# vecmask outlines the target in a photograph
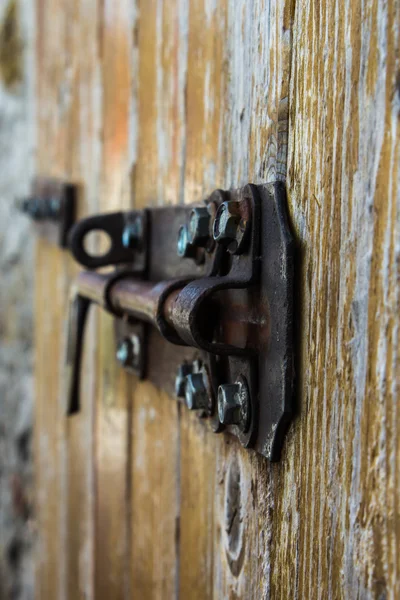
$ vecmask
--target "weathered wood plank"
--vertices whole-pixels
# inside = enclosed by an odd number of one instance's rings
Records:
[[[80,413],[70,418],[61,415],[65,426],[64,486],[66,501],[65,512],[62,516],[63,521],[65,550],[67,561],[65,572],[66,597],[70,598],[79,595],[85,597],[93,597],[94,549],[94,481],[93,477],[94,411],[93,403],[88,399],[96,395],[95,351],[96,345],[96,334],[93,318],[88,326],[81,382],[82,408]],[[63,101],[70,108],[66,134],[67,162],[66,176],[73,181],[78,182],[81,190],[78,217],[97,211],[98,206],[97,179],[99,170],[98,149],[100,141],[98,127],[100,105],[97,101],[98,55],[98,45],[97,32],[98,22],[97,1],[83,3],[76,1],[67,5],[67,21],[66,37],[67,41]],[[80,268],[70,259],[68,285],[65,292],[68,299],[70,282]],[[61,352],[61,361],[64,356],[64,347]],[[66,343],[64,330],[63,346]]]
[[[224,101],[224,87],[223,53],[225,42],[225,3],[208,3],[203,0],[196,0],[186,4],[181,17],[187,19],[188,40],[187,45],[185,135],[185,167],[181,193],[186,203],[199,202],[219,184],[216,179],[218,156],[218,139],[221,123],[221,105]],[[180,597],[209,598],[213,593],[214,559],[214,506],[216,437],[198,417],[182,407],[180,425],[180,552],[179,591]]]
[[[395,490],[399,467],[397,411],[399,364],[395,349],[399,339],[394,315],[399,314],[398,293],[399,274],[398,251],[399,222],[398,153],[399,146],[397,72],[399,8],[397,2],[368,2],[322,3],[297,2],[290,102],[291,112],[288,183],[293,221],[304,249],[302,271],[302,299],[301,415],[291,438],[283,471],[279,476],[281,487],[274,529],[275,561],[272,577],[272,593],[281,587],[282,576],[277,564],[288,565],[282,553],[288,538],[281,518],[285,496],[298,497],[289,512],[298,544],[288,557],[295,563],[296,596],[321,598],[396,597],[398,593],[398,557],[392,550],[398,546],[398,498]]]
[[[95,598],[104,599],[112,598],[119,599],[125,598],[128,582],[127,560],[128,540],[129,465],[128,454],[129,409],[128,378],[117,362],[115,356],[116,351],[113,318],[99,311],[98,347],[97,358],[98,385],[97,396],[91,399],[96,405],[95,476],[96,498],[95,531],[96,546],[95,553]],[[102,4],[100,31],[102,103],[102,119],[101,123],[103,140],[101,162],[99,212],[105,212],[130,208],[129,165],[129,131],[130,109],[132,19],[130,3],[126,1],[116,3],[107,0]]]
[[[277,3],[260,1],[255,3],[237,2],[229,4],[226,16],[225,49],[225,82],[223,105],[223,124],[220,131],[217,178],[223,187],[236,187],[249,181],[258,182],[284,179],[286,166],[288,119],[288,98],[291,51],[291,30],[294,6],[292,2]],[[266,461],[242,449],[236,440],[219,440],[216,458],[217,481],[215,510],[214,593],[215,597],[270,597],[270,549],[272,534],[272,470]],[[282,588],[284,597],[291,597],[290,575]]]
[[[60,586],[62,564],[64,549],[61,543],[60,497],[62,487],[58,468],[60,455],[60,437],[58,397],[59,383],[59,371],[57,361],[53,364],[49,362],[49,348],[61,344],[60,310],[61,300],[55,290],[60,279],[59,258],[45,243],[40,243],[37,248],[36,255],[38,263],[46,264],[46,269],[37,273],[36,308],[35,353],[37,379],[36,388],[35,430],[36,482],[37,487],[36,506],[38,537],[38,554],[41,558],[37,561],[36,580],[38,584],[38,592],[44,597],[57,597]],[[41,315],[44,296],[51,292],[56,303],[51,314]],[[51,278],[51,286],[49,282],[49,274]]]
[[[135,388],[133,398],[131,435],[132,439],[131,560],[130,583],[132,596],[146,598],[171,598],[176,596],[179,573],[179,410],[177,404],[148,383],[144,383]],[[183,151],[184,74],[185,62],[184,34],[179,14],[178,1],[167,3],[138,1],[135,31],[135,44],[137,81],[135,85],[133,103],[138,108],[133,118],[133,133],[136,143],[133,152],[132,186],[134,195],[134,206],[138,208],[167,201],[173,203],[178,201],[182,169]]]
[[[62,502],[63,480],[62,465],[64,429],[60,414],[60,367],[58,350],[62,343],[63,309],[65,305],[65,259],[60,251],[43,241],[38,241],[36,253],[37,273],[35,308],[36,317],[35,340],[36,387],[35,434],[38,542],[38,557],[36,579],[38,585],[37,594],[43,598],[61,597],[65,590],[66,547],[63,538],[62,516],[64,511]],[[64,29],[66,14],[63,6],[59,3],[53,3],[54,16],[51,20],[49,2],[43,0],[38,4],[37,17],[37,29],[43,34],[37,38],[38,60],[38,146],[37,158],[38,170],[56,176],[64,175],[66,169],[65,116],[59,105],[57,96],[64,78],[63,61],[66,45],[65,37],[61,33]]]
[[[110,319],[102,317],[99,335],[96,453],[97,506],[96,597],[122,597],[125,592],[139,597],[294,598],[394,598],[399,596],[400,503],[398,494],[400,445],[398,408],[399,356],[399,104],[399,7],[396,0],[331,2],[246,0],[142,1],[134,6],[105,2],[102,30],[104,145],[102,156],[102,210],[129,205],[129,171],[136,205],[199,200],[216,187],[236,187],[244,183],[286,179],[292,220],[299,242],[298,287],[299,300],[297,377],[299,416],[289,432],[280,464],[272,466],[231,439],[208,432],[205,424],[146,383],[139,385],[115,367]],[[63,574],[62,510],[54,500],[63,485],[55,466],[62,460],[63,435],[57,406],[38,401],[37,422],[44,435],[38,447],[39,523],[43,530],[43,560],[38,570],[44,597],[56,597]],[[38,17],[40,70],[39,95],[47,100],[41,118],[43,141],[56,140],[40,157],[41,167],[51,160],[54,173],[81,172],[64,149],[79,129],[82,157],[88,146],[95,155],[100,146],[87,144],[74,116],[66,118],[57,103],[65,66],[55,52],[66,52],[59,34],[66,17],[60,4],[52,36],[42,0]],[[58,356],[48,363],[48,348],[62,339],[60,327],[68,268],[54,251],[41,244],[38,251],[37,325],[38,397],[58,393]],[[77,514],[79,493],[90,507],[88,466],[77,461],[78,482],[69,494],[70,515]],[[82,95],[80,114],[87,114],[98,78],[75,45],[73,51],[92,73]],[[69,589],[86,589],[81,558],[66,569],[73,574]],[[69,438],[69,456],[75,461],[84,448],[78,434]],[[44,316],[41,304],[54,291],[57,282],[57,308]],[[69,537],[70,551],[84,557],[82,533]],[[125,540],[130,518],[129,577],[125,582]],[[85,384],[89,403],[95,394],[90,378]],[[96,168],[90,173],[89,195],[95,190]],[[76,430],[88,432],[90,416]],[[56,457],[49,469],[47,451]],[[49,513],[42,510],[49,497]],[[131,414],[129,387],[133,393]]]
[[[39,497],[37,508],[40,540],[46,544],[44,551],[39,553],[43,570],[39,569],[37,596],[45,598],[76,597],[78,592],[88,597],[92,596],[93,572],[92,558],[93,554],[93,416],[92,403],[84,402],[82,413],[71,419],[65,418],[62,400],[62,363],[65,345],[65,320],[69,295],[69,286],[76,269],[67,254],[38,240],[37,272],[40,278],[37,287],[37,312],[43,314],[38,318],[36,376],[38,384],[36,433],[41,447],[46,439],[57,436],[56,442],[36,454]],[[97,198],[96,181],[99,167],[96,157],[99,143],[98,118],[98,62],[96,1],[81,3],[76,1],[69,4],[38,2],[38,173],[68,178],[82,185],[83,192],[80,198],[79,215],[95,210]],[[94,397],[94,359],[92,351],[95,346],[95,333],[92,323],[89,327],[82,381],[82,397]],[[57,480],[57,485],[48,486],[50,480]],[[54,390],[47,384],[54,379]]]

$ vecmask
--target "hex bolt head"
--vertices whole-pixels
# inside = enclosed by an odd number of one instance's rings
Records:
[[[196,247],[190,243],[188,229],[187,225],[182,225],[179,230],[178,234],[177,247],[177,251],[178,255],[182,258],[195,258],[197,253],[196,251]]]
[[[53,198],[49,200],[49,206],[48,210],[49,214],[49,218],[56,220],[59,218],[61,210],[61,200],[58,198]]]
[[[38,221],[49,219],[57,220],[59,213],[59,207],[53,204],[53,200],[31,197],[33,198],[28,198],[22,201],[19,206],[21,210],[33,219],[33,220]]]
[[[121,366],[134,368],[138,365],[140,356],[141,348],[141,344],[139,336],[135,335],[131,335],[133,336],[123,339],[119,346],[116,353],[116,357]]]
[[[240,378],[233,384],[228,384],[220,385],[218,391],[218,414],[220,422],[225,425],[236,425],[243,431],[247,430],[249,425],[250,407],[250,402],[248,388],[244,378]]]
[[[143,233],[143,226],[142,221],[138,216],[133,222],[127,223],[123,231],[122,236],[122,245],[127,249],[140,249],[142,241]]]
[[[213,234],[214,240],[227,248],[228,252],[232,254],[238,254],[243,248],[243,246],[249,226],[249,219],[242,218],[240,211],[240,203],[236,201],[224,201],[219,207],[214,221]]]
[[[193,365],[189,363],[185,362],[180,365],[175,381],[175,393],[178,398],[185,398],[186,380],[188,375],[192,373],[193,369]]]
[[[32,198],[27,198],[23,200],[22,200],[19,206],[22,212],[26,214],[30,217],[34,219],[36,218],[38,210],[38,207],[36,199]]]
[[[197,207],[193,208],[190,214],[188,228],[188,236],[190,243],[198,247],[205,247],[210,237],[209,224],[210,226],[210,215],[206,206],[203,207]]]
[[[126,366],[128,364],[130,351],[130,345],[128,340],[124,340],[119,346],[116,353],[116,357],[118,361],[122,366]]]
[[[191,410],[207,409],[208,405],[208,395],[207,390],[202,373],[194,373],[190,374],[186,377],[185,396],[185,402],[188,409]]]

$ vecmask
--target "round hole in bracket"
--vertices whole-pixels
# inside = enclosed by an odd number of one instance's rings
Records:
[[[91,257],[102,257],[108,254],[112,246],[112,240],[109,234],[105,231],[101,229],[93,229],[86,233],[83,239],[83,247],[86,253]]]

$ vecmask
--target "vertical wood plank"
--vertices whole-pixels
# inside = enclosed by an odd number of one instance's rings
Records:
[[[225,3],[211,3],[199,0],[188,3],[188,39],[186,101],[186,151],[184,176],[181,193],[186,203],[201,202],[222,180],[218,168],[219,139],[221,123],[221,111],[224,105],[224,58],[223,53],[225,41]],[[180,423],[180,556],[179,593],[182,598],[208,598],[213,596],[215,524],[214,520],[216,451],[218,444],[216,437],[198,417],[182,407]]]
[[[99,47],[97,33],[99,22],[97,0],[75,0],[66,6],[67,15],[65,69],[66,80],[63,92],[65,100],[71,107],[66,136],[68,158],[66,176],[80,186],[78,219],[98,211],[98,177],[100,169],[100,129],[101,109],[99,93]],[[63,494],[66,498],[65,512],[62,516],[67,563],[64,575],[67,598],[78,597],[91,598],[94,593],[94,486],[93,470],[94,464],[94,407],[92,399],[96,396],[96,331],[93,313],[85,331],[84,361],[81,375],[80,390],[82,402],[80,413],[68,418],[64,416],[66,444],[63,460],[65,469]],[[70,281],[80,269],[71,259]],[[66,344],[66,333],[64,328],[62,344]]]
[[[99,311],[97,367],[98,371],[98,389],[96,398],[91,398],[95,403],[96,416],[95,463],[96,511],[95,520],[95,599],[121,599],[126,597],[127,588],[128,510],[128,444],[129,410],[128,378],[117,362],[113,318]],[[131,67],[132,19],[130,3],[126,1],[117,3],[107,0],[102,4],[100,29],[102,102],[102,134],[103,140],[101,160],[99,212],[128,209],[130,205],[129,154]]]
[[[134,155],[132,182],[134,193],[134,206],[138,208],[163,202],[175,203],[179,201],[180,187],[184,165],[185,55],[186,24],[181,13],[185,3],[177,0],[167,3],[154,0],[150,2],[138,1],[137,23],[135,28],[137,49],[136,119],[135,117],[137,146]],[[132,522],[131,543],[132,547],[130,584],[133,597],[154,598],[171,598],[176,596],[179,577],[179,507],[180,480],[179,463],[179,409],[177,404],[148,383],[142,383],[134,390],[132,414],[132,493],[131,508]]]
[[[286,171],[289,106],[288,101],[292,45],[292,23],[294,16],[294,4],[290,1],[279,3],[261,0],[256,2],[231,2],[227,4],[224,18],[225,28],[223,53],[225,70],[222,106],[222,123],[219,130],[217,182],[225,188],[241,186],[250,181],[255,183],[285,179]],[[218,438],[216,457],[216,480],[214,518],[214,596],[219,597],[272,597],[270,580],[273,539],[275,473],[283,466],[272,467],[262,458],[243,449],[235,439]],[[290,560],[282,575],[281,597],[292,597],[293,586],[291,565]],[[287,556],[295,541],[291,537],[289,528],[286,540]],[[294,499],[291,493],[286,500],[290,503]]]
[[[36,342],[37,353],[36,368],[37,391],[35,432],[38,450],[36,454],[38,500],[37,509],[40,545],[37,578],[37,595],[44,598],[62,598],[92,595],[93,572],[92,565],[93,542],[92,445],[93,416],[90,403],[85,403],[81,414],[69,420],[65,417],[62,396],[62,365],[65,343],[65,319],[69,295],[69,285],[76,270],[67,254],[43,242],[38,240],[36,300],[37,311]],[[83,3],[37,2],[38,142],[38,170],[40,174],[65,178],[80,184],[83,191],[79,200],[79,215],[94,209],[96,196],[96,155],[98,140],[97,28],[96,1]],[[86,368],[82,371],[89,376],[82,378],[82,396],[93,396],[94,365],[90,340],[86,346]]]
[[[36,580],[38,587],[37,594],[45,598],[65,596],[65,584],[63,576],[65,572],[66,547],[62,535],[62,508],[63,472],[61,468],[64,434],[59,383],[60,377],[60,350],[62,342],[63,311],[65,306],[66,260],[60,251],[44,241],[38,241],[36,253],[37,276],[35,306],[36,319],[35,336],[36,399],[35,412],[37,511],[39,558],[37,562]],[[64,32],[66,16],[64,8],[60,2],[51,3],[46,0],[41,0],[37,5],[37,62],[39,75],[37,84],[38,102],[38,142],[37,163],[39,171],[56,176],[64,176],[67,164],[66,139],[66,123],[68,116],[59,104],[58,95],[65,77],[63,60],[66,47]],[[43,306],[49,307],[45,312]]]
[[[399,461],[391,436],[398,426],[390,409],[398,403],[397,381],[399,365],[392,349],[399,332],[391,329],[391,315],[398,311],[398,297],[392,293],[398,272],[393,241],[398,233],[398,189],[391,184],[398,178],[398,122],[394,99],[396,72],[393,58],[398,50],[399,39],[393,28],[399,16],[397,3],[330,3],[318,8],[303,2],[296,9],[296,38],[292,83],[293,115],[289,170],[293,218],[304,244],[303,373],[302,420],[298,450],[302,468],[297,487],[301,491],[298,566],[298,594],[319,597],[395,597],[397,592],[394,575],[398,570],[398,558],[387,551],[395,545],[396,529],[387,526],[398,519],[395,494],[388,493],[397,477]],[[299,125],[308,114],[308,127]],[[276,586],[281,578],[276,571]]]

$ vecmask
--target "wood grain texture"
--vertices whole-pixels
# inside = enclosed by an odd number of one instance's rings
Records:
[[[60,359],[59,350],[62,340],[63,309],[65,305],[64,288],[66,284],[65,271],[65,260],[59,251],[40,240],[36,249],[37,272],[35,308],[36,317],[35,342],[36,394],[35,433],[38,545],[38,556],[36,576],[38,597],[62,597],[66,558],[62,524],[62,477],[60,468],[62,459],[64,434],[60,413]],[[64,76],[62,58],[65,53],[65,39],[60,34],[65,22],[65,11],[61,5],[56,7],[53,28],[49,27],[47,2],[40,2],[37,12],[37,26],[45,35],[45,40],[37,36],[38,51],[37,68],[43,75],[37,85],[39,104],[38,116],[39,134],[37,160],[39,169],[47,169],[48,162],[52,163],[51,175],[62,175],[66,168],[65,135],[65,118],[57,104],[57,92]],[[51,118],[46,117],[46,106],[40,102],[42,98],[48,100]],[[53,300],[49,308],[49,297]]]
[[[293,514],[299,546],[296,556],[297,593],[314,597],[399,597],[399,498],[398,494],[399,452],[398,384],[399,380],[398,334],[399,298],[399,63],[399,5],[395,2],[381,3],[373,1],[365,3],[334,2],[318,7],[305,2],[297,3],[290,110],[291,117],[288,180],[293,221],[303,246],[302,362],[301,416],[288,449],[289,461],[296,459],[303,465],[291,483],[292,494],[299,495],[300,505]]]
[[[195,0],[189,4],[185,16],[187,20],[187,51],[185,127],[186,135],[185,160],[181,193],[186,203],[200,201],[217,186],[216,173],[218,146],[224,78],[222,50],[225,42],[225,6],[207,5],[203,1]],[[215,453],[217,441],[195,414],[191,414],[183,407],[181,412],[180,457],[180,558],[179,597],[206,598],[213,596],[214,550],[214,519]]]
[[[95,550],[94,597],[99,600],[112,598],[117,600],[125,597],[128,580],[127,562],[128,540],[128,503],[129,481],[128,441],[130,396],[128,392],[128,378],[117,362],[115,356],[116,351],[113,319],[102,311],[98,311],[97,384],[97,395],[87,400],[95,404],[95,503]],[[100,186],[99,193],[99,212],[128,209],[130,205],[129,170],[129,139],[132,19],[129,2],[106,0],[100,7],[99,34],[101,69],[102,115],[100,124],[102,133]]]
[[[400,175],[399,171],[400,57],[398,0],[322,0],[184,0],[91,3],[98,20],[89,21],[89,1],[73,0],[80,33],[73,43],[49,31],[48,0],[38,2],[38,111],[41,136],[39,168],[51,166],[54,173],[79,173],[87,188],[85,211],[95,210],[97,194],[101,210],[200,200],[216,187],[237,187],[247,182],[286,181],[292,225],[298,240],[297,289],[297,417],[288,434],[280,464],[273,465],[241,447],[234,439],[211,433],[205,423],[146,382],[139,385],[115,366],[111,319],[102,316],[97,330],[93,322],[87,349],[88,374],[84,381],[88,405],[96,409],[95,464],[90,472],[93,412],[88,412],[76,429],[85,431],[85,444],[77,433],[66,439],[58,407],[43,400],[58,393],[61,329],[70,266],[57,252],[39,243],[37,265],[37,424],[38,506],[42,555],[38,571],[41,598],[76,597],[77,589],[97,598],[254,598],[367,599],[400,597],[399,404]],[[56,500],[69,480],[57,470],[67,454],[76,471],[68,501],[80,527],[67,538],[62,508]],[[79,107],[68,111],[59,99],[58,92],[79,65]],[[65,0],[51,2],[55,32],[64,31],[70,16]],[[57,294],[53,309],[42,309],[48,294]],[[68,70],[62,58],[69,47],[74,57]],[[69,572],[69,592],[58,585]],[[66,542],[70,557],[81,556],[65,566]],[[90,492],[95,477],[96,507]],[[78,516],[79,497],[86,509]]]
[[[93,403],[84,400],[82,413],[66,420],[63,403],[63,363],[65,351],[65,326],[71,281],[77,270],[70,257],[55,247],[38,239],[36,267],[36,403],[36,470],[38,542],[37,598],[90,597],[93,593],[93,561],[94,541],[93,514],[94,506],[93,483]],[[68,179],[80,185],[79,216],[96,211],[99,164],[97,158],[99,139],[97,1],[64,3],[60,1],[40,0],[37,4],[37,88],[38,140],[37,164],[40,174]],[[81,387],[83,399],[96,397],[95,386],[94,352],[96,335],[93,321],[89,325]]]
[[[63,474],[63,487],[67,502],[63,525],[67,559],[65,574],[66,597],[91,597],[93,593],[95,538],[94,507],[94,427],[95,407],[92,399],[98,394],[95,365],[96,359],[97,336],[94,315],[90,315],[87,331],[81,382],[82,408],[80,413],[70,418],[60,415],[66,430],[66,449],[65,456],[66,470]],[[97,212],[99,208],[98,183],[100,164],[98,155],[100,107],[98,96],[98,60],[99,46],[96,34],[100,17],[96,2],[92,0],[83,4],[77,0],[67,5],[66,35],[67,41],[64,92],[64,101],[71,106],[67,129],[67,168],[65,176],[80,184],[79,218],[88,213]],[[75,263],[69,270],[69,284],[80,269]],[[64,323],[68,312],[64,308]],[[65,329],[62,344],[66,344]],[[63,349],[61,359],[65,358]]]
[[[143,383],[135,389],[133,397],[131,434],[132,438],[132,464],[130,586],[132,597],[145,598],[172,598],[176,596],[179,574],[179,412],[177,404],[147,383]],[[182,31],[177,0],[167,3],[143,0],[138,2],[134,31],[136,81],[133,100],[133,128],[135,144],[133,148],[132,186],[134,207],[141,208],[166,202],[178,202],[183,148],[182,119],[184,96],[184,80],[182,76],[182,55],[184,51],[181,45]]]

